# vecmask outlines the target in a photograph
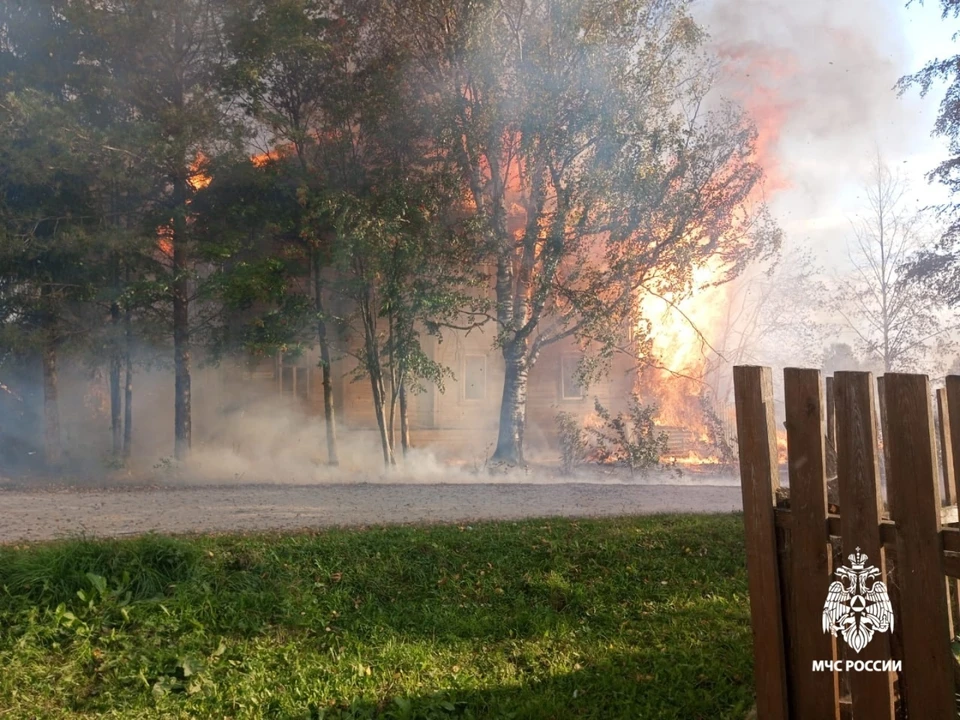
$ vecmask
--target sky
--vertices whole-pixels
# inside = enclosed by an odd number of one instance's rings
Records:
[[[893,88],[898,79],[921,68],[927,60],[960,52],[950,39],[960,22],[941,20],[939,4],[930,0],[906,8],[902,0],[694,0],[694,14],[709,31],[711,47],[720,58],[720,91],[739,100],[758,121],[768,174],[767,198],[786,235],[788,243],[812,246],[829,274],[843,270],[851,220],[862,206],[861,190],[878,149],[886,163],[910,183],[911,200],[919,206],[934,204],[946,197],[942,187],[929,184],[924,177],[946,154],[945,140],[930,137],[943,88],[934,88],[925,99],[915,89],[899,98]]]

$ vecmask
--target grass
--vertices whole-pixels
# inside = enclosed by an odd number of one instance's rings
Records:
[[[0,717],[438,719],[457,718],[742,719],[753,700],[751,647],[741,516],[669,516],[582,521],[549,520],[457,526],[391,527],[295,534],[57,542],[0,549]]]

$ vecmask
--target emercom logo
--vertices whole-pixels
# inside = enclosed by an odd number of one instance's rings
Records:
[[[902,671],[902,661],[884,660],[863,661],[861,660],[814,660],[812,668],[813,671],[825,671],[838,672],[842,670],[851,671],[896,672]]]
[[[829,631],[835,638],[839,632],[849,647],[858,653],[870,642],[876,632],[893,631],[894,617],[886,586],[881,580],[874,580],[882,573],[876,566],[866,566],[867,557],[857,547],[855,553],[848,556],[850,567],[841,566],[834,572],[838,579],[831,583],[823,609],[822,624],[824,633]]]
[[[877,579],[881,574],[880,568],[866,564],[868,557],[857,547],[855,553],[848,556],[849,566],[841,566],[834,572],[837,578],[829,587],[827,597],[823,607],[822,621],[823,633],[829,632],[835,637],[839,634],[851,649],[857,653],[864,649],[877,632],[893,632],[894,616],[886,586],[882,580]],[[812,670],[855,670],[884,671],[899,670],[900,661],[814,661]]]

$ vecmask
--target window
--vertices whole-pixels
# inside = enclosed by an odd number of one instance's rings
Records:
[[[581,357],[574,355],[561,356],[561,395],[562,399],[582,399],[584,396],[584,389],[581,385],[577,377],[577,372]]]
[[[466,355],[464,362],[463,387],[465,400],[483,400],[486,396],[486,355]]]
[[[310,390],[310,368],[286,363],[287,359],[281,355],[278,360],[279,382],[280,396],[285,397],[296,397],[304,401],[309,400]]]

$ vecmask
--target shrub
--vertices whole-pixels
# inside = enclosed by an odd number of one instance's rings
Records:
[[[570,475],[578,465],[582,464],[588,456],[589,446],[584,432],[575,416],[565,412],[560,412],[556,415],[561,461],[561,472],[565,475]]]
[[[656,426],[654,418],[658,410],[657,405],[643,405],[634,395],[629,401],[627,414],[621,413],[615,417],[600,403],[599,399],[595,399],[595,411],[603,423],[600,426],[586,430],[594,441],[593,453],[600,462],[612,463],[628,467],[632,471],[643,470],[660,465],[660,457],[666,452],[668,439],[667,434]]]

